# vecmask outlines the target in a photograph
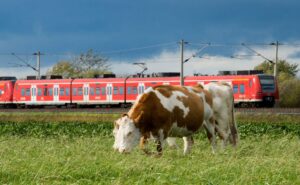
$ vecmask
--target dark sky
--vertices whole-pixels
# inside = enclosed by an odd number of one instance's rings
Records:
[[[97,52],[102,53],[111,59],[118,58],[132,59],[154,55],[166,49],[174,50],[178,49],[177,42],[181,39],[187,40],[191,43],[201,43],[205,42],[220,43],[268,43],[278,40],[285,43],[298,43],[300,39],[300,1],[292,0],[212,0],[208,1],[190,0],[153,0],[149,1],[133,0],[53,0],[49,1],[33,0],[11,0],[0,2],[0,59],[2,68],[8,62],[18,62],[16,58],[9,55],[13,51],[26,59],[33,60],[30,54],[39,50],[45,53],[44,60],[44,65],[52,65],[59,60],[69,57],[65,53],[78,54],[91,48]],[[222,54],[223,50],[214,50],[215,53]],[[131,51],[134,47],[141,49]],[[158,47],[148,47],[153,45]],[[125,51],[120,53],[119,50]]]

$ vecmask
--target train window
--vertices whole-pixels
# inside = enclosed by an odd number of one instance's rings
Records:
[[[131,87],[127,87],[127,94],[130,95],[131,93]]]
[[[106,88],[104,87],[102,87],[102,95],[105,95],[106,93]]]
[[[77,94],[77,88],[73,88],[72,92],[73,96],[76,96]]]
[[[78,95],[81,96],[83,92],[82,88],[78,88]]]
[[[54,89],[50,88],[48,90],[48,95],[51,96],[52,96],[53,92],[53,90]]]
[[[0,90],[0,97],[4,91]]]
[[[44,88],[44,96],[47,96],[48,90],[48,88]]]
[[[42,89],[40,88],[38,88],[38,96],[42,96]]]
[[[120,87],[119,91],[120,89],[120,95],[123,95],[124,91],[124,88],[122,87]]]
[[[118,87],[114,87],[114,95],[118,94]]]
[[[244,84],[241,84],[240,87],[240,93],[243,94],[245,93],[245,88]]]
[[[64,89],[66,90],[66,96],[69,96],[70,92],[70,89],[68,88]]]
[[[30,96],[30,88],[26,88],[25,96]]]
[[[252,80],[250,80],[249,83],[249,87],[252,88]]]
[[[60,96],[64,96],[64,88],[60,88]]]
[[[94,95],[94,88],[90,88],[90,95]]]
[[[21,90],[21,96],[25,96],[25,89],[23,87]]]
[[[100,88],[98,86],[96,89],[96,95],[100,95]]]
[[[137,87],[133,87],[133,94],[137,94]]]
[[[238,93],[238,85],[234,85],[233,88],[233,90],[234,94]]]

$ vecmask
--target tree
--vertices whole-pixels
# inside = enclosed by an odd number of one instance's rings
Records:
[[[67,61],[61,61],[59,62],[53,66],[50,70],[48,70],[46,74],[49,75],[60,75],[64,77],[65,78],[70,78],[76,76],[75,68],[74,67],[71,62]]]
[[[286,80],[295,78],[299,70],[298,68],[298,64],[291,64],[285,61],[285,60],[281,60],[277,63],[278,77],[278,81],[281,82]],[[274,71],[274,65],[269,63],[268,61],[264,61],[264,62],[254,68],[256,70],[263,70],[264,73],[273,75]]]
[[[75,71],[83,77],[94,77],[94,75],[98,75],[110,72],[108,71],[110,66],[111,65],[107,64],[108,59],[99,55],[95,54],[94,53],[92,49],[90,49],[86,52],[88,53],[83,53],[73,59],[73,65],[75,69]]]
[[[280,101],[279,103],[281,107],[300,107],[300,80],[296,78],[288,80],[287,80],[281,83],[279,92],[280,94]]]
[[[50,75],[61,75],[66,78],[74,77],[75,78],[81,77],[86,78],[90,78],[96,76],[94,75],[99,75],[107,73],[111,73],[109,70],[110,65],[108,64],[107,63],[108,59],[104,57],[94,53],[92,49],[91,49],[84,53],[80,54],[80,55],[75,57],[70,61],[60,61],[49,70],[48,70],[47,74]]]

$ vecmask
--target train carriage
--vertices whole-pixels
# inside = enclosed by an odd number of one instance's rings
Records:
[[[13,95],[14,81],[4,80],[5,81],[0,81],[0,105],[4,106],[5,107],[9,107],[13,105]]]
[[[44,106],[48,105],[63,106],[95,106],[110,105],[126,106],[133,103],[136,99],[138,95],[142,94],[146,89],[153,86],[165,84],[174,85],[179,85],[180,80],[179,76],[172,77],[158,76],[153,77],[147,77],[143,78],[139,77],[125,78],[102,78],[80,79],[56,79],[34,80],[0,81],[0,104],[11,104],[19,107]],[[186,86],[191,86],[199,84],[203,85],[211,82],[220,81],[227,82],[233,88],[235,105],[242,107],[273,107],[275,103],[279,98],[277,83],[273,76],[262,74],[254,74],[252,75],[227,75],[205,76],[187,76],[184,80]]]

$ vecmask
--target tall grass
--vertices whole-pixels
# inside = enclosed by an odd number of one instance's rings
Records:
[[[17,137],[11,136],[5,137],[1,137],[0,148],[0,183],[3,184],[300,184],[300,166],[299,162],[300,152],[300,146],[299,139],[291,135],[275,139],[266,135],[267,136],[245,138],[241,142],[239,147],[235,150],[230,147],[224,151],[220,151],[213,155],[207,141],[202,139],[197,139],[191,154],[183,157],[182,150],[173,150],[166,148],[162,157],[158,158],[146,156],[136,149],[132,154],[126,155],[122,155],[113,151],[111,147],[113,141],[111,137],[103,136],[102,137],[50,138],[45,139],[28,137]]]
[[[0,115],[0,184],[300,184],[300,142],[299,138],[300,120],[295,115],[282,119],[279,115],[277,119],[262,116],[254,118],[238,114],[237,119],[241,136],[241,140],[238,147],[234,149],[230,146],[224,150],[219,149],[214,156],[203,131],[196,135],[195,142],[191,154],[183,156],[182,142],[179,138],[180,149],[175,150],[166,147],[162,157],[157,158],[144,155],[138,148],[128,155],[122,155],[112,150],[113,138],[111,133],[112,129],[112,122],[118,115],[59,113],[30,114],[11,114],[7,116]]]

